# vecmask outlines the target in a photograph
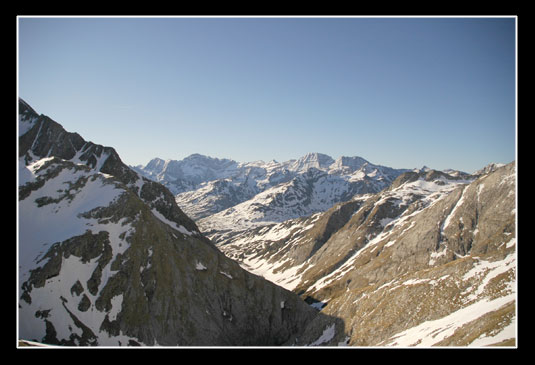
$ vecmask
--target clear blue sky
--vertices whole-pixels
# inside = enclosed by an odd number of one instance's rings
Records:
[[[232,159],[242,162],[274,159],[281,161],[298,158],[308,152],[323,152],[335,158],[342,156],[360,156],[374,163],[399,168],[430,167],[438,169],[453,168],[471,172],[491,162],[507,163],[515,159],[515,18],[164,18],[23,18],[18,18],[18,92],[37,112],[45,114],[85,139],[115,148],[125,163],[132,165],[145,164],[152,158],[181,159],[193,153]]]

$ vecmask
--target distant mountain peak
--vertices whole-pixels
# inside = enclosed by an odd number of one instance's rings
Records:
[[[334,161],[332,157],[326,154],[317,152],[311,152],[306,154],[302,157],[299,159],[310,161],[319,161],[323,162]]]
[[[335,162],[333,158],[325,154],[315,152],[313,153],[308,153],[303,156],[297,160],[292,164],[290,168],[297,171],[305,171],[310,168],[326,169]]]
[[[222,158],[222,159],[205,155],[198,153],[194,153],[184,158],[183,160],[202,161],[226,161],[229,159]]]
[[[274,195],[280,194],[281,205],[277,203],[277,209],[292,204],[298,199],[304,199],[308,208],[295,210],[292,214],[304,214],[322,209],[342,200],[346,200],[356,193],[375,192],[384,188],[400,174],[406,171],[372,164],[363,158],[357,156],[351,157],[343,156],[335,160],[328,155],[317,152],[310,152],[299,158],[279,163],[274,160],[267,162],[259,161],[238,163],[228,159],[220,159],[194,154],[182,160],[165,163],[161,160],[154,161],[150,167],[133,167],[144,176],[162,183],[172,191],[178,204],[187,214],[195,219],[201,219],[250,200],[259,194],[271,189]],[[285,193],[280,188],[294,180],[302,182],[309,181],[296,191],[292,188]],[[314,183],[315,187],[311,191],[313,180],[319,180]],[[336,192],[329,190],[337,185]],[[280,219],[285,218],[286,214],[281,214]],[[322,187],[323,182],[330,187]],[[311,194],[315,196],[308,196],[309,202],[305,196]],[[246,217],[247,222],[252,218]]]
[[[352,172],[357,170],[364,166],[368,165],[370,163],[363,158],[358,156],[351,157],[345,156],[340,156],[330,167],[337,170],[346,170]]]

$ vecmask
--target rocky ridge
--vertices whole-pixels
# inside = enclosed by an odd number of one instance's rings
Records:
[[[234,261],[228,258],[200,233],[196,225],[176,205],[173,195],[163,186],[141,176],[124,165],[114,149],[87,142],[75,133],[66,132],[60,125],[44,115],[39,115],[21,99],[19,105],[18,278],[18,329],[20,338],[41,343],[68,346],[156,346],[274,346],[286,344],[304,344],[327,345],[344,341],[343,321],[317,312],[295,294],[243,269]],[[326,328],[332,329],[327,337],[322,336]]]

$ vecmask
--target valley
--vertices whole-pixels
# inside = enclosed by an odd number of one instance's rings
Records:
[[[180,161],[153,159],[145,166],[126,166],[114,149],[89,142],[19,100],[18,221],[18,321],[19,339],[63,346],[334,346],[380,347],[481,346],[515,345],[517,313],[516,164],[491,164],[471,174],[453,170],[440,171],[429,168],[399,169],[374,164],[359,156],[334,158],[313,152],[294,160],[246,163],[194,154]]]

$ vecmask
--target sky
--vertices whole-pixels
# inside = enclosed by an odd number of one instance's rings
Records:
[[[373,163],[396,168],[450,168],[472,173],[492,162],[509,163],[516,157],[516,23],[515,17],[445,17],[151,17],[19,17],[17,24],[18,95],[39,113],[49,116],[70,132],[77,132],[86,140],[115,148],[124,162],[130,165],[145,165],[154,157],[179,160],[196,153],[243,162],[297,159],[309,152],[326,153],[335,159],[341,156],[360,156]]]

